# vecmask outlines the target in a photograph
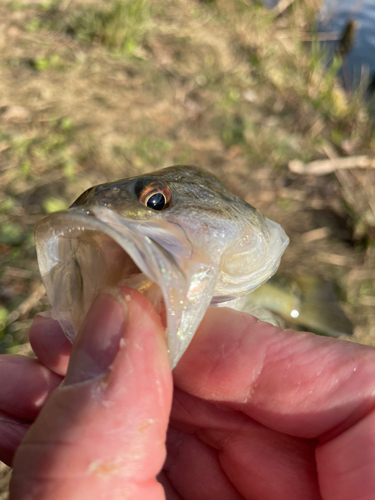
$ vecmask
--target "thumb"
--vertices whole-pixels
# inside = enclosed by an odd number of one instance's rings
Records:
[[[165,439],[172,396],[172,379],[165,339],[165,332],[159,317],[145,298],[135,290],[110,288],[98,296],[91,307],[74,345],[66,378],[62,385],[54,391],[33,425],[27,433],[16,454],[10,490],[10,499],[67,500],[89,498],[93,500],[135,498],[142,500],[160,500],[165,498],[163,489],[156,479],[165,459]]]

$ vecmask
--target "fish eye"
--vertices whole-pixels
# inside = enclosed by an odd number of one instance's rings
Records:
[[[160,182],[152,182],[144,187],[141,191],[138,198],[140,203],[141,203],[147,207],[157,211],[160,211],[164,209],[169,207],[171,203],[171,193],[168,187],[164,185]]]
[[[164,194],[159,192],[154,194],[150,195],[146,201],[146,206],[155,210],[161,210],[165,207],[166,203],[166,199],[164,195]]]

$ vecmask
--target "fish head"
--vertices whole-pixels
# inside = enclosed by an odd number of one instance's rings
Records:
[[[73,341],[94,298],[104,287],[126,285],[138,289],[149,298],[158,312],[164,313],[166,320],[168,347],[172,368],[177,363],[190,341],[210,303],[226,301],[249,292],[267,280],[276,270],[289,239],[279,225],[267,219],[255,209],[233,194],[213,175],[199,168],[187,166],[174,166],[149,174],[92,187],[82,194],[67,211],[56,212],[41,220],[36,227],[35,234],[38,262],[42,277],[52,308],[52,317],[58,320],[67,336]]]

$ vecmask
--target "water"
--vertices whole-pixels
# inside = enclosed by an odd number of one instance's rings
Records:
[[[341,33],[350,21],[355,21],[358,26],[356,33],[354,46],[345,59],[341,76],[345,88],[349,91],[358,86],[360,80],[373,79],[375,75],[375,0],[326,0],[318,16],[319,32],[336,33]],[[332,57],[337,42],[325,42]],[[278,0],[264,0],[265,5],[270,8],[278,4]]]
[[[358,26],[356,33],[354,46],[345,59],[342,75],[343,82],[346,89],[350,90],[358,85],[361,79],[373,78],[375,74],[375,0],[326,0],[326,1],[319,15],[319,24],[320,30],[330,32],[342,32],[350,21],[355,21]],[[334,42],[328,42],[327,45],[333,48]]]

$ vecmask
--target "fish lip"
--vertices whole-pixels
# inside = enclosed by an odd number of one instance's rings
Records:
[[[107,237],[114,241],[146,276],[160,287],[164,300],[167,319],[167,336],[170,361],[173,369],[185,350],[201,320],[214,292],[216,280],[216,271],[213,266],[203,264],[198,260],[186,259],[186,255],[191,255],[191,244],[185,242],[186,236],[177,224],[168,224],[159,227],[150,221],[133,219],[122,217],[107,207],[96,207],[76,208],[51,214],[40,221],[36,226],[35,235],[38,263],[47,294],[52,306],[52,317],[58,320],[68,338],[73,340],[95,296],[103,287],[96,289],[93,284],[94,293],[86,293],[84,279],[89,283],[100,279],[101,267],[96,265],[95,273],[91,273],[92,266],[86,265],[83,272],[82,259],[76,256],[84,251],[77,252],[73,243],[84,247],[86,238],[91,234]],[[181,259],[188,263],[183,270],[180,264]],[[105,268],[106,260],[104,259],[98,263]],[[78,310],[76,315],[78,319],[73,322],[74,310]],[[80,280],[77,286],[76,277],[76,269]],[[79,301],[72,294],[77,292]],[[166,248],[169,243],[173,251]]]
[[[39,243],[45,236],[42,232],[47,231],[49,237],[56,239],[62,237],[68,237],[76,231],[98,231],[108,235],[117,242],[118,238],[118,231],[107,224],[98,218],[92,213],[85,212],[74,208],[67,211],[55,212],[40,221],[35,228],[35,237],[37,244],[37,254],[39,257],[41,243]]]
[[[63,226],[59,232],[54,230],[52,236],[56,238],[67,236],[73,231],[84,231],[89,230],[101,232],[109,236],[125,250],[140,269],[154,282],[157,277],[150,266],[143,260],[143,255],[136,251],[138,247],[151,242],[157,246],[161,247],[160,243],[153,238],[146,235],[147,230],[150,226],[147,220],[143,221],[125,217],[120,217],[111,209],[104,207],[89,206],[84,209],[77,207],[72,208],[66,211],[55,212],[44,218],[36,225],[35,232],[36,241],[41,238],[40,233],[47,226],[58,226],[66,220],[66,226]],[[164,253],[169,254],[171,259],[183,277],[183,273],[178,264],[167,249],[163,248]],[[136,247],[124,248],[124,236],[134,243]],[[103,220],[104,216],[108,220]]]

